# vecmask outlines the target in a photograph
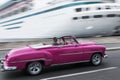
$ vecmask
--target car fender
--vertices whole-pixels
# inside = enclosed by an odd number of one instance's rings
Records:
[[[52,53],[51,53],[47,51],[43,51],[40,53],[44,54],[44,57],[41,58],[42,61],[44,61],[44,65],[46,66],[50,66],[51,65],[53,60],[53,56]]]

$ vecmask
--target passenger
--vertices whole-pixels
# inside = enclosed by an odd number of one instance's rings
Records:
[[[53,45],[59,45],[57,38],[58,37],[54,37],[53,40]]]

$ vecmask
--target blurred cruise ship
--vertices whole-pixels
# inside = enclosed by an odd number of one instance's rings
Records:
[[[65,35],[73,35],[79,37],[93,36],[100,35],[104,36],[113,35],[119,35],[120,33],[120,4],[116,3],[108,3],[98,0],[73,0],[13,0],[6,2],[4,5],[0,6],[0,39],[26,39],[45,38],[51,38],[55,36],[58,37]]]

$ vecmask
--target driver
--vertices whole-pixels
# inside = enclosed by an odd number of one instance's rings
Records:
[[[54,37],[53,40],[53,45],[59,45],[58,42],[58,41],[57,37]]]

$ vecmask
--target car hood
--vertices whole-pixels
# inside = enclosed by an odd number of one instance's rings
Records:
[[[25,47],[19,48],[17,48],[12,50],[8,52],[6,56],[5,55],[5,60],[10,62],[14,61],[25,60],[37,58],[39,58],[38,54],[39,56],[39,54],[43,55],[45,55],[40,53],[44,50],[43,49],[39,50],[34,49],[28,46]]]
[[[21,55],[27,52],[30,52],[34,50],[32,49],[31,48],[26,46],[27,47],[15,48],[13,49],[8,52],[7,56],[12,56]]]
[[[34,52],[38,51],[36,50],[39,49],[43,50],[43,49],[52,47],[52,45],[44,45],[38,44],[36,45],[30,45],[23,47],[19,48],[15,48],[9,51],[7,55],[8,56],[14,56],[28,54]]]

